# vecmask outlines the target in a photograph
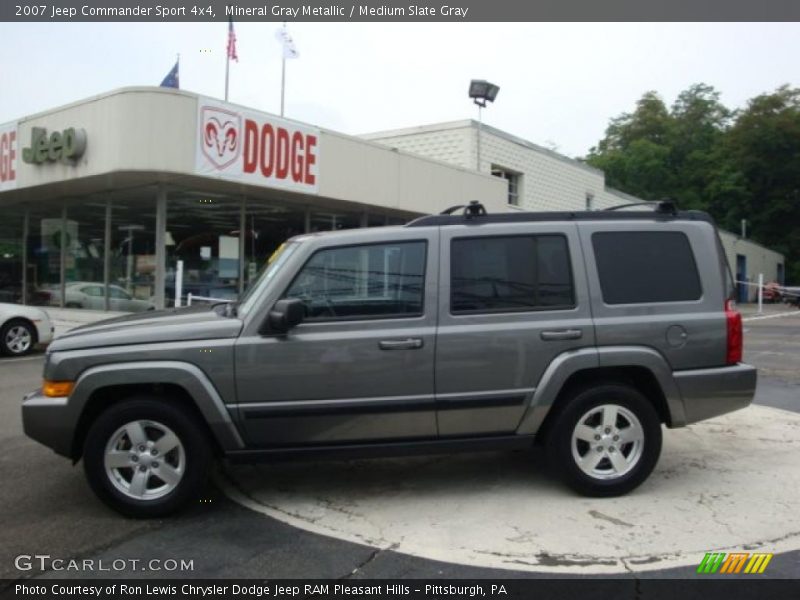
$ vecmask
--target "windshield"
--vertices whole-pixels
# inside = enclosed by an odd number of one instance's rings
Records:
[[[245,291],[238,307],[237,313],[241,316],[245,315],[251,309],[255,302],[263,293],[269,283],[279,271],[300,244],[299,242],[288,242],[281,245],[270,257],[258,274]]]

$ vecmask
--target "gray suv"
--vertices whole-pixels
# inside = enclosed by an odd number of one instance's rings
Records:
[[[678,427],[748,406],[756,386],[756,369],[741,363],[743,325],[732,304],[732,278],[712,219],[702,212],[678,212],[668,203],[651,210],[488,215],[475,203],[462,213],[423,217],[403,226],[302,235],[285,242],[240,301],[126,316],[79,328],[58,338],[47,351],[42,388],[26,396],[22,409],[26,434],[76,462],[82,458],[89,483],[100,498],[125,515],[154,516],[170,513],[197,495],[215,456],[238,461],[266,460],[283,455],[326,457],[484,449],[519,449],[541,444],[558,474],[581,495],[609,496],[627,493],[646,479],[661,454],[662,426]]]

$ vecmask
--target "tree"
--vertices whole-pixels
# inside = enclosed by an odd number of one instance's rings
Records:
[[[625,113],[611,120],[604,139],[599,142],[597,147],[591,149],[586,162],[605,171],[608,185],[648,199],[658,197],[670,189],[667,140],[669,136],[670,118],[666,106],[656,92],[650,91],[645,93],[637,103],[636,110],[632,113]]]
[[[788,280],[800,283],[800,89],[783,86],[772,93],[760,95],[750,100],[746,108],[733,112],[720,103],[720,94],[713,87],[699,83],[680,93],[668,112],[657,92],[647,91],[638,102],[634,111],[611,119],[604,138],[589,153],[586,162],[605,171],[607,185],[645,199],[674,198],[681,207],[707,210],[725,228],[738,230],[740,219],[750,221],[750,237],[786,255]]]
[[[746,109],[740,112],[731,128],[727,132],[722,146],[729,170],[739,172],[747,192],[737,200],[734,215],[727,214],[728,219],[747,218],[753,238],[785,254],[790,281],[800,282],[800,90],[784,85],[771,94],[762,94],[750,100]]]
[[[699,83],[680,93],[672,107],[670,115],[671,119],[667,144],[670,150],[670,165],[673,175],[673,187],[669,193],[683,208],[700,209],[707,207],[710,201],[708,190],[716,161],[718,160],[717,149],[730,121],[731,113],[719,100],[720,94],[713,87]]]

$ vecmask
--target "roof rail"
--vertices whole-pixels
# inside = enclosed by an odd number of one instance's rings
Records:
[[[468,205],[455,205],[448,208],[436,215],[430,215],[419,217],[407,223],[405,226],[410,227],[439,224],[458,222],[469,221],[474,222],[475,217],[484,217],[488,218],[488,213],[485,207],[477,200],[471,200]],[[457,210],[464,208],[461,215],[454,214]]]
[[[639,206],[652,206],[655,213],[677,215],[677,207],[674,201],[670,199],[663,199],[665,200],[653,201],[642,201],[618,205],[603,209],[605,211],[612,211]]]
[[[672,201],[654,201],[628,204],[597,211],[521,212],[498,213],[488,214],[484,206],[479,201],[471,201],[466,207],[462,205],[452,207],[440,214],[419,217],[407,223],[404,227],[463,225],[476,226],[486,224],[530,222],[585,221],[613,221],[617,220],[670,221],[677,219],[708,222],[713,224],[713,220],[707,213],[700,211],[678,211]],[[636,205],[654,206],[654,211],[630,211],[621,215],[616,210]],[[463,208],[462,214],[452,214]]]
[[[455,205],[446,209],[438,214],[441,215],[451,215],[460,208],[464,208],[463,215],[467,218],[471,218],[477,216],[484,216],[488,214],[484,206],[477,200],[471,200],[468,205]]]

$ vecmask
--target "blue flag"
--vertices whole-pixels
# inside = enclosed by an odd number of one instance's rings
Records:
[[[166,87],[179,89],[179,62],[176,61],[174,66],[161,82],[160,87]]]

